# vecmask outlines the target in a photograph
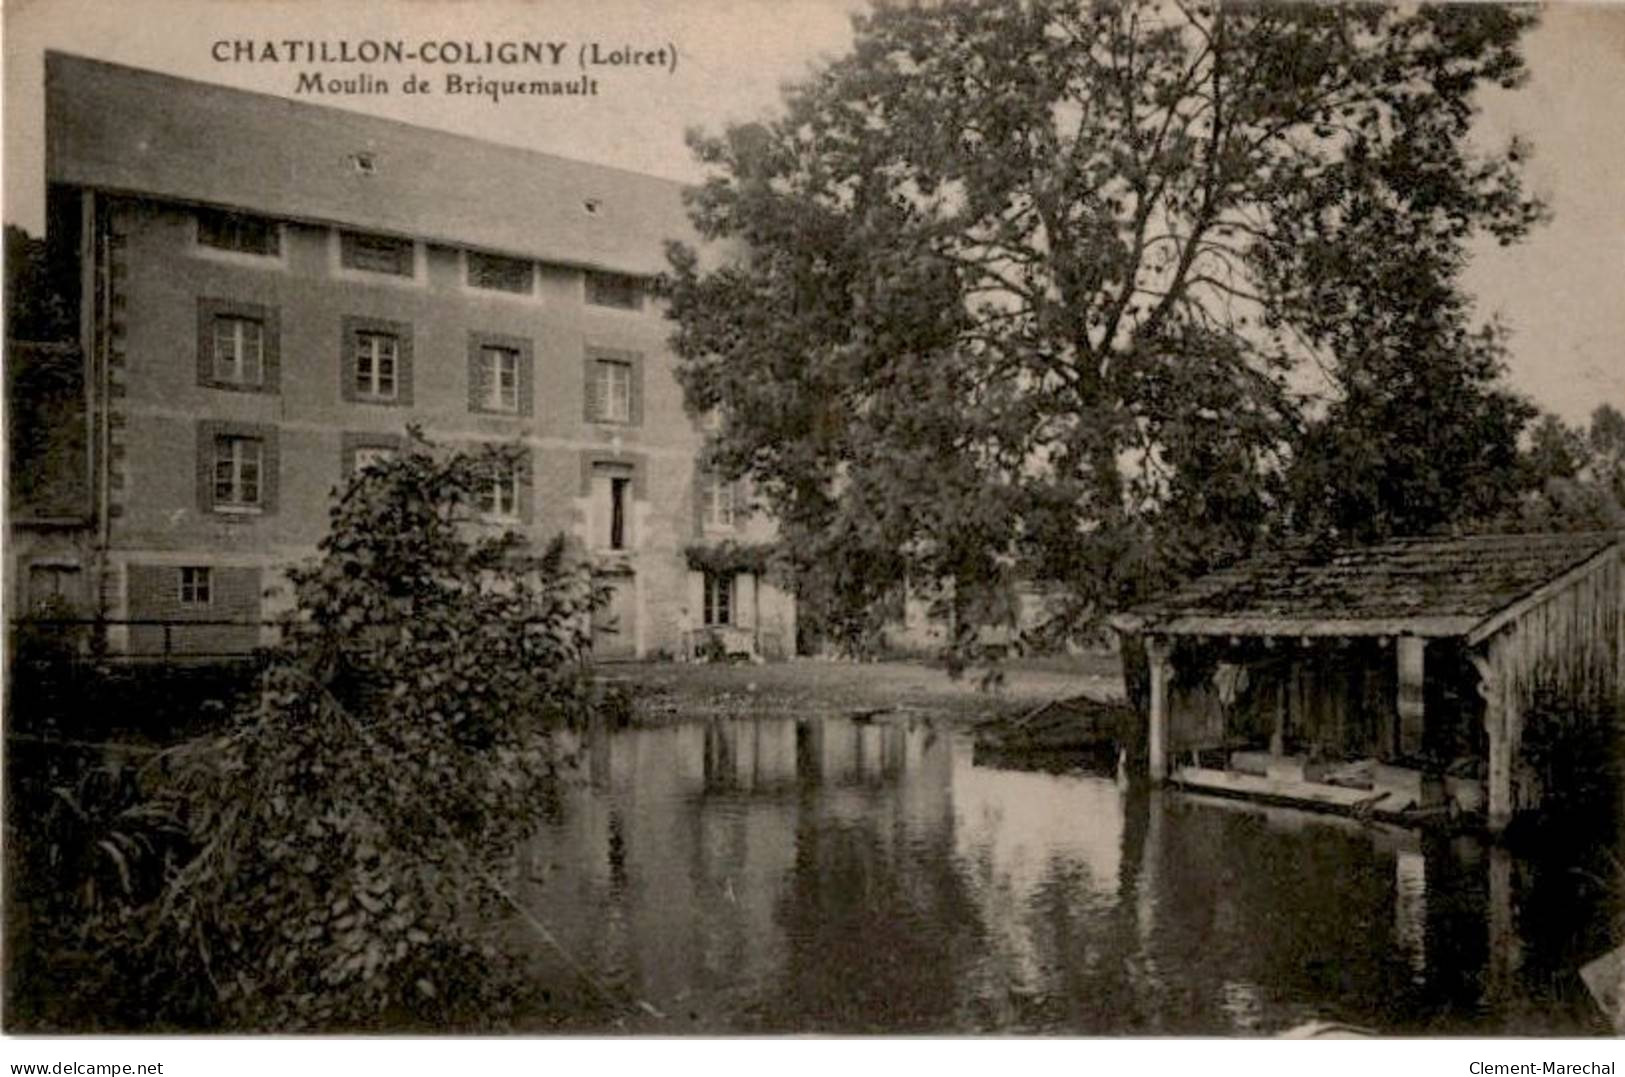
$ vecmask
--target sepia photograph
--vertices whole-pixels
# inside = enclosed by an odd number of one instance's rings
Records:
[[[234,1060],[272,1038],[965,1038],[1463,1041],[1444,1073],[1614,1074],[1625,1029],[1625,4],[1081,0],[145,1],[7,0],[4,9],[4,1045],[17,1073],[148,1073],[199,1035]]]

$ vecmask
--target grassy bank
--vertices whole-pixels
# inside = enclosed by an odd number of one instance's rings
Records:
[[[652,724],[706,717],[757,714],[839,715],[888,710],[931,714],[967,721],[1024,709],[1048,700],[1081,695],[1118,699],[1122,693],[1121,673],[1116,655],[1092,655],[1022,660],[1005,664],[1001,683],[984,687],[986,669],[973,669],[954,679],[942,667],[916,661],[854,662],[805,659],[769,664],[629,663],[605,664],[598,669],[602,681],[624,687],[631,697],[635,723]]]

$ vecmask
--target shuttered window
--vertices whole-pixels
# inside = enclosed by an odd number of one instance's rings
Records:
[[[261,504],[261,481],[263,465],[263,443],[260,439],[228,435],[214,438],[214,455],[213,501],[216,509],[251,511],[258,510]]]
[[[259,386],[263,380],[264,326],[258,319],[224,315],[215,318],[213,328],[213,379],[218,382],[247,387]]]
[[[515,349],[488,346],[481,349],[480,370],[485,410],[506,413],[517,413],[519,409],[520,356]]]
[[[708,626],[720,626],[733,624],[733,615],[735,580],[735,574],[706,572],[704,578],[704,593],[703,612],[704,624]]]
[[[355,449],[353,457],[353,470],[358,473],[378,465],[386,464],[398,455],[397,450],[388,447],[376,446],[363,446]]]
[[[702,489],[702,521],[705,526],[711,528],[733,528],[736,520],[736,485],[716,476],[708,476],[704,481]]]
[[[200,245],[231,252],[271,256],[279,255],[279,229],[276,221],[247,214],[207,210],[198,210],[197,215],[197,237]]]
[[[374,234],[342,232],[340,236],[341,263],[344,267],[371,272],[410,277],[414,275],[414,245],[412,240]]]
[[[398,341],[393,335],[361,331],[356,337],[355,364],[355,387],[357,397],[392,401],[396,396],[398,352]]]
[[[641,309],[645,286],[640,279],[630,275],[596,272],[587,272],[586,277],[586,302],[590,305],[628,310]]]
[[[633,389],[632,382],[633,367],[631,363],[616,359],[597,359],[592,362],[589,374],[589,414],[592,419],[603,422],[626,423],[631,422]]]
[[[212,603],[212,575],[209,567],[186,566],[179,569],[179,588],[178,598],[181,605],[205,607]]]
[[[197,383],[208,388],[253,393],[274,393],[280,390],[279,340],[279,312],[274,306],[201,296],[197,300]]]
[[[520,469],[514,461],[503,461],[493,465],[479,491],[480,511],[487,519],[510,522],[517,521],[520,516]]]

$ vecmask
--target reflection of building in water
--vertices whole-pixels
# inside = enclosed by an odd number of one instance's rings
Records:
[[[920,765],[926,746],[939,734],[928,728],[928,723],[891,721],[874,723],[840,720],[804,719],[796,723],[794,755],[797,772],[802,781],[815,781],[826,785],[894,782]]]
[[[859,821],[883,841],[882,859],[895,855],[890,843],[910,819],[941,828],[947,815],[949,738],[925,726],[741,718],[622,733],[594,732],[580,747],[585,779],[558,824],[541,833],[528,855],[535,863],[557,865],[531,895],[568,948],[602,975],[666,1009],[690,1008],[715,1022],[735,1016],[725,1011],[781,972],[787,959],[781,901],[805,835],[834,819]],[[815,798],[802,795],[808,784],[824,786]]]
[[[584,776],[567,807],[526,852],[544,882],[527,896],[571,952],[596,971],[700,1029],[803,1031],[1067,1030],[1086,1033],[1199,1034],[1276,1031],[1309,1020],[1334,1020],[1395,1032],[1460,1031],[1534,1013],[1573,981],[1576,925],[1542,928],[1579,907],[1566,865],[1547,874],[1472,837],[1447,837],[1095,779],[973,767],[969,742],[926,724],[740,719],[614,734],[584,750]]]
[[[1425,977],[1427,965],[1426,928],[1427,906],[1427,880],[1425,859],[1419,846],[1413,850],[1398,850],[1395,855],[1395,944],[1407,959],[1417,978]]]

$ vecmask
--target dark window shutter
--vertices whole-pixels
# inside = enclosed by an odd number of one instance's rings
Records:
[[[341,356],[340,371],[342,399],[346,401],[354,401],[356,397],[356,361],[357,329],[351,319],[346,319],[341,332]]]
[[[583,414],[584,420],[590,422],[599,421],[603,414],[603,407],[597,375],[597,361],[589,356],[584,362],[583,369],[584,384],[583,397],[584,409]]]
[[[205,514],[212,513],[214,507],[213,494],[214,445],[217,425],[207,422],[202,422],[197,426],[196,449],[196,472],[197,506],[199,512]]]
[[[704,485],[707,480],[706,474],[702,469],[696,468],[691,483],[693,534],[697,537],[702,537],[704,533]]]
[[[214,382],[213,360],[215,346],[214,339],[214,324],[216,316],[214,305],[200,298],[197,305],[197,381],[199,385],[208,385]]]
[[[488,374],[484,358],[482,342],[477,336],[471,336],[468,349],[469,410],[476,413],[487,409]]]
[[[634,356],[631,361],[630,378],[629,425],[640,428],[643,421],[644,380],[643,375],[643,356]]]
[[[410,407],[414,404],[413,345],[411,326],[404,324],[391,324],[391,330],[397,334],[397,384],[396,403],[401,406]]]
[[[262,320],[263,329],[262,352],[261,358],[263,386],[267,392],[280,392],[280,313],[275,307],[265,309]]]
[[[534,523],[534,478],[533,451],[528,447],[523,447],[515,464],[518,471],[518,505],[520,521],[527,525]]]
[[[261,510],[263,514],[272,514],[277,512],[279,488],[279,464],[280,460],[278,431],[274,428],[263,431],[262,440],[262,451],[260,484]]]

